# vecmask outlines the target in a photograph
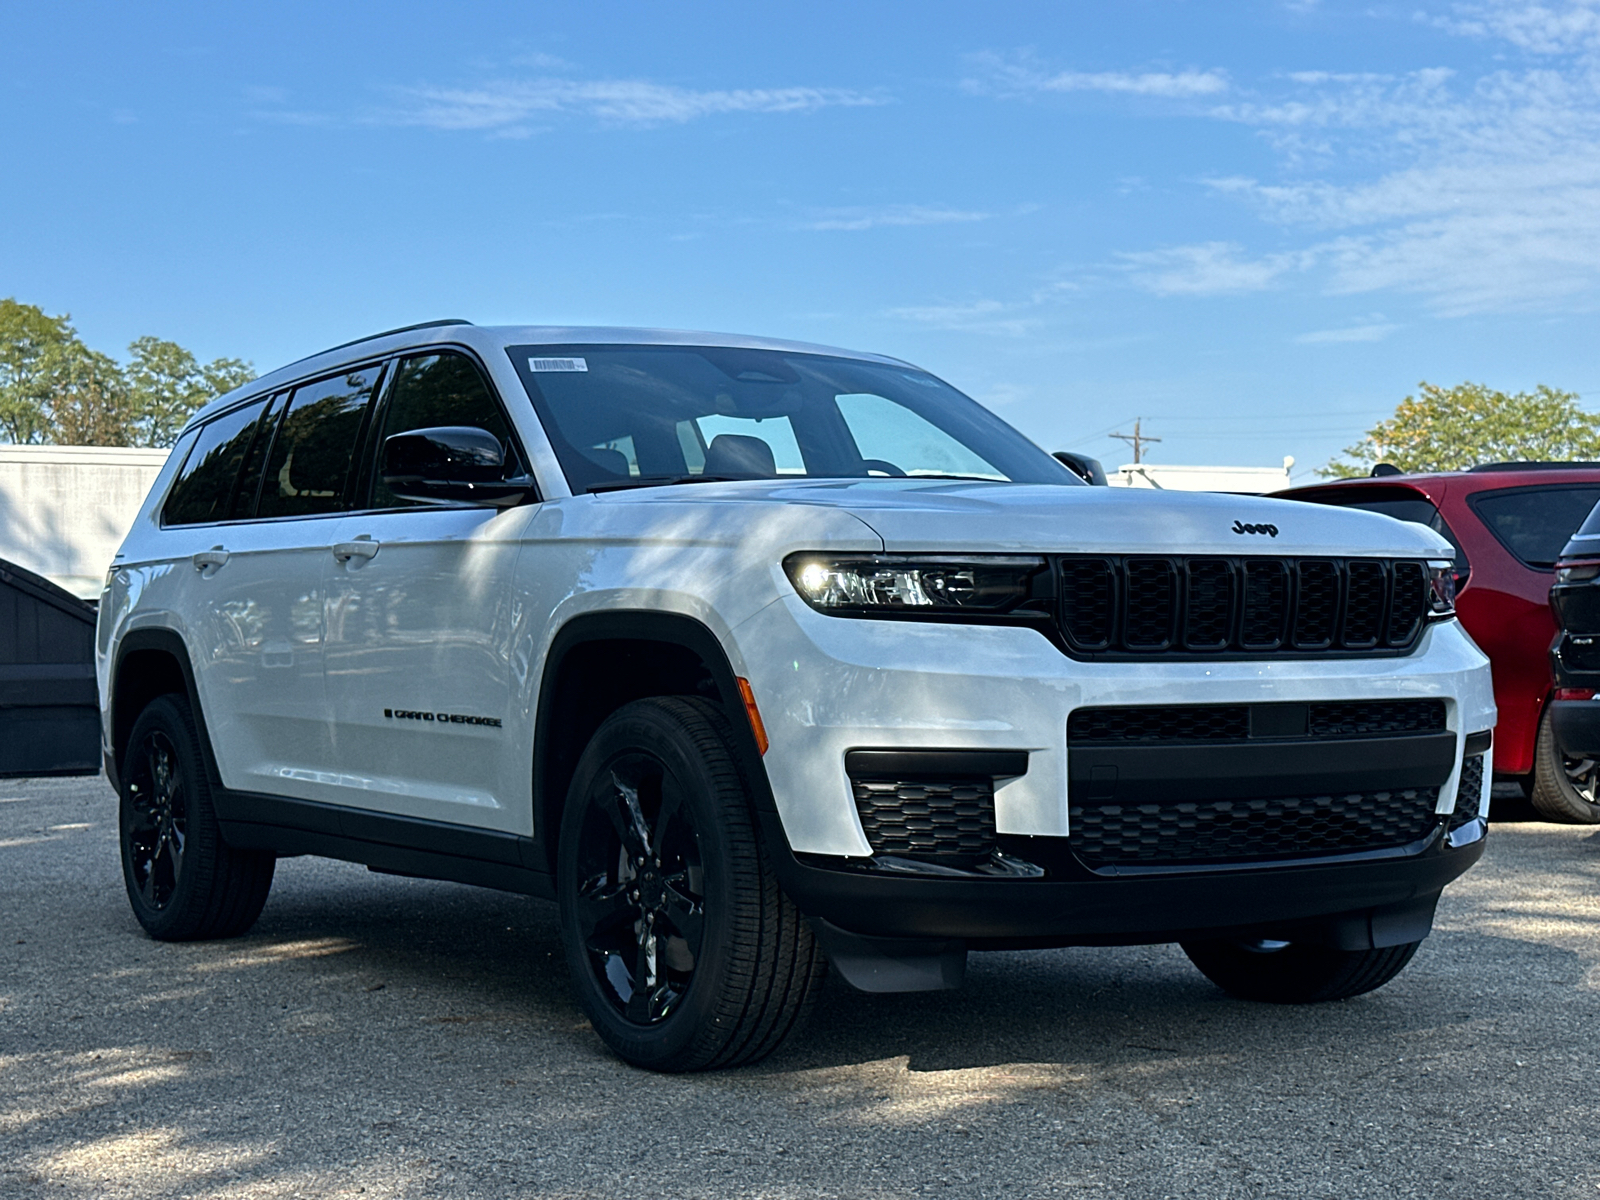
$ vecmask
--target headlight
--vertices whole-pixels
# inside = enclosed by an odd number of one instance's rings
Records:
[[[1042,556],[964,556],[958,559],[917,555],[832,555],[801,553],[788,556],[783,565],[798,594],[817,610],[837,615],[886,616],[937,616],[948,614],[994,615],[1009,612],[1030,598],[1032,577],[1046,568]]]
[[[1455,615],[1454,603],[1456,590],[1455,579],[1451,563],[1430,562],[1428,566],[1429,589],[1429,620],[1447,619]]]

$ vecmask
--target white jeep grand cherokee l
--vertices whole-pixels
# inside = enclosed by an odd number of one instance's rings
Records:
[[[285,367],[213,402],[189,423],[113,564],[99,609],[98,664],[106,769],[119,790],[122,863],[135,916],[158,939],[240,935],[262,911],[277,856],[323,854],[391,873],[487,885],[557,901],[575,990],[602,1039],[625,1060],[666,1071],[732,1065],[766,1055],[796,1027],[828,964],[866,991],[955,987],[969,950],[1178,941],[1202,972],[1233,995],[1289,1003],[1353,996],[1392,979],[1428,933],[1439,893],[1483,852],[1494,710],[1487,662],[1452,617],[1451,547],[1427,528],[1356,511],[1246,497],[1095,489],[947,383],[894,358],[749,338],[616,329],[480,328],[452,320],[378,335]]]

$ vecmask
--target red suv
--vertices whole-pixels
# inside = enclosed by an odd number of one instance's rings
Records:
[[[1424,524],[1444,535],[1456,548],[1457,611],[1462,625],[1491,660],[1498,721],[1494,734],[1493,768],[1496,778],[1515,780],[1547,819],[1571,822],[1591,806],[1579,795],[1551,731],[1548,708],[1554,685],[1548,653],[1558,630],[1548,602],[1556,561],[1563,547],[1600,498],[1600,463],[1495,463],[1461,472],[1407,475],[1381,463],[1370,477],[1301,487],[1278,493],[1283,498],[1357,508]]]

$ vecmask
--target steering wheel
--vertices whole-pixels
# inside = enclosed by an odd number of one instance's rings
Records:
[[[869,471],[876,469],[892,477],[907,477],[907,473],[897,466],[885,460],[879,459],[863,459],[863,464]]]

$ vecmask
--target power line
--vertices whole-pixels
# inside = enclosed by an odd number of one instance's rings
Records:
[[[1141,430],[1142,418],[1136,418],[1134,432],[1130,435],[1118,432],[1110,434],[1111,438],[1129,442],[1132,446],[1134,458],[1134,464],[1139,464],[1142,460],[1142,445],[1146,443],[1160,443],[1163,439],[1156,437],[1143,436]]]

